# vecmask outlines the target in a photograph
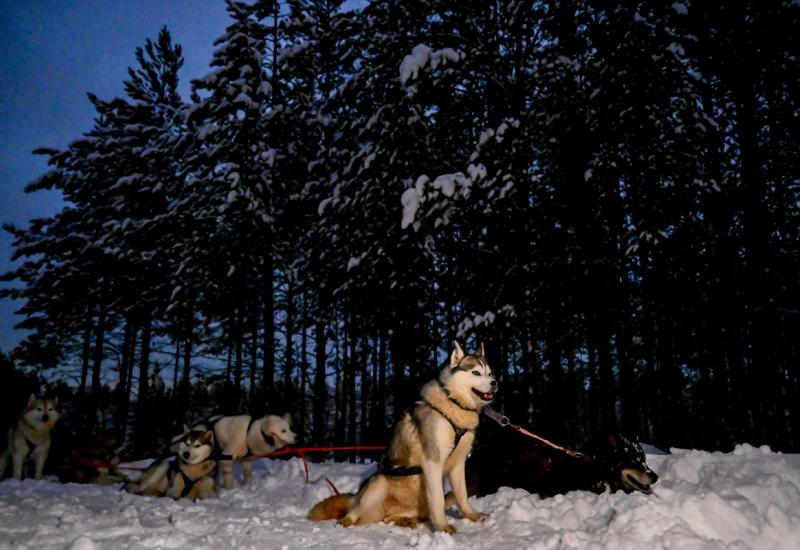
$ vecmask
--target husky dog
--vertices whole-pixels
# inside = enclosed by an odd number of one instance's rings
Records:
[[[481,409],[492,400],[498,386],[485,359],[483,345],[473,354],[465,354],[457,341],[448,363],[436,377],[421,388],[421,400],[405,413],[395,426],[387,454],[377,472],[363,483],[357,494],[336,495],[317,504],[310,512],[309,518],[316,521],[336,518],[344,526],[380,522],[392,522],[414,528],[422,518],[429,517],[435,530],[455,533],[455,527],[446,521],[443,476],[447,475],[453,490],[454,500],[463,516],[472,521],[482,520],[485,514],[475,512],[468,502],[465,474],[465,461],[472,447]]]
[[[291,429],[291,416],[287,413],[282,416],[268,415],[257,419],[248,415],[232,416],[215,416],[191,426],[196,430],[213,430],[217,448],[220,454],[219,462],[223,480],[223,487],[227,489],[233,488],[233,462],[250,454],[268,454],[296,441],[296,435]],[[242,471],[245,484],[249,482],[253,464],[249,461],[242,461]]]
[[[157,460],[146,469],[137,481],[128,483],[125,487],[126,491],[145,496],[167,496],[174,499],[187,497],[193,500],[216,497],[214,486],[214,475],[217,462],[213,459],[214,447],[214,436],[212,431],[189,430],[184,434],[173,439],[170,448],[177,456],[175,461]]]
[[[126,475],[116,469],[120,462],[120,455],[126,446],[115,436],[109,432],[100,431],[91,435],[83,444],[79,444],[70,450],[58,469],[59,480],[63,483],[84,483],[108,485],[127,481]],[[72,439],[77,439],[73,434]]]
[[[483,472],[480,478],[470,476],[468,483],[468,494],[482,496],[496,492],[502,486],[524,489],[543,498],[578,490],[592,491],[596,493],[622,491],[629,493],[636,491],[650,494],[652,485],[658,480],[658,475],[647,466],[645,453],[637,440],[630,439],[618,434],[611,434],[606,437],[596,439],[583,446],[582,450],[589,458],[584,460],[530,445],[519,446],[519,441],[513,444],[504,445],[504,453],[498,453],[490,449],[475,453],[470,461],[470,466]]]
[[[29,462],[33,463],[34,479],[41,479],[45,463],[49,452],[51,441],[50,433],[60,416],[58,410],[58,399],[43,399],[31,394],[27,405],[15,427],[11,428],[8,433],[8,446],[0,457],[0,479],[5,472],[10,458],[12,463],[12,474],[15,479],[22,479],[25,465]]]

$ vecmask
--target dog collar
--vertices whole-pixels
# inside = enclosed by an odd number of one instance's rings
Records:
[[[477,412],[477,409],[465,406],[452,396],[448,389],[438,377],[435,380],[447,398],[456,405],[463,410],[471,412]]]
[[[259,428],[259,432],[265,444],[270,447],[276,447],[276,442],[274,437],[263,432],[263,424]],[[256,421],[261,419],[252,418],[248,426],[247,432],[248,434],[252,426]]]

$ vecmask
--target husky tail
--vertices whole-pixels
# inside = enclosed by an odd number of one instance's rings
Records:
[[[313,521],[321,521],[333,519],[342,519],[346,514],[354,496],[353,494],[338,494],[327,498],[315,505],[309,513],[308,518]]]

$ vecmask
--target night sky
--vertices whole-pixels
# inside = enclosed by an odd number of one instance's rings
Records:
[[[94,111],[85,94],[90,91],[105,99],[121,95],[127,68],[135,63],[134,51],[148,38],[155,39],[160,28],[166,24],[172,33],[173,41],[182,45],[185,59],[181,90],[188,99],[189,81],[206,73],[213,49],[213,41],[222,34],[228,22],[224,1],[214,0],[0,0],[0,153],[0,223],[23,225],[31,218],[51,215],[63,206],[58,194],[41,192],[26,195],[22,188],[47,170],[45,159],[30,154],[33,149],[43,146],[62,148],[91,128]],[[20,304],[0,299],[0,351],[11,351],[25,334],[12,328],[20,319],[12,313]],[[11,269],[11,238],[4,231],[0,237],[0,272]]]

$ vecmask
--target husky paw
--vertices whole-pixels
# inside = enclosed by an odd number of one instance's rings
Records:
[[[401,527],[413,529],[417,528],[419,522],[417,518],[407,517],[399,518],[393,519],[394,524],[399,527]]]
[[[473,522],[482,521],[488,518],[488,514],[480,512],[476,512],[469,514],[465,514],[464,517],[468,520]]]
[[[357,520],[351,517],[346,516],[338,521],[337,523],[342,526],[345,527],[350,527],[355,525],[357,521]]]
[[[447,523],[441,526],[434,526],[434,530],[447,533],[451,535],[455,534],[457,530],[456,529],[452,524]]]

